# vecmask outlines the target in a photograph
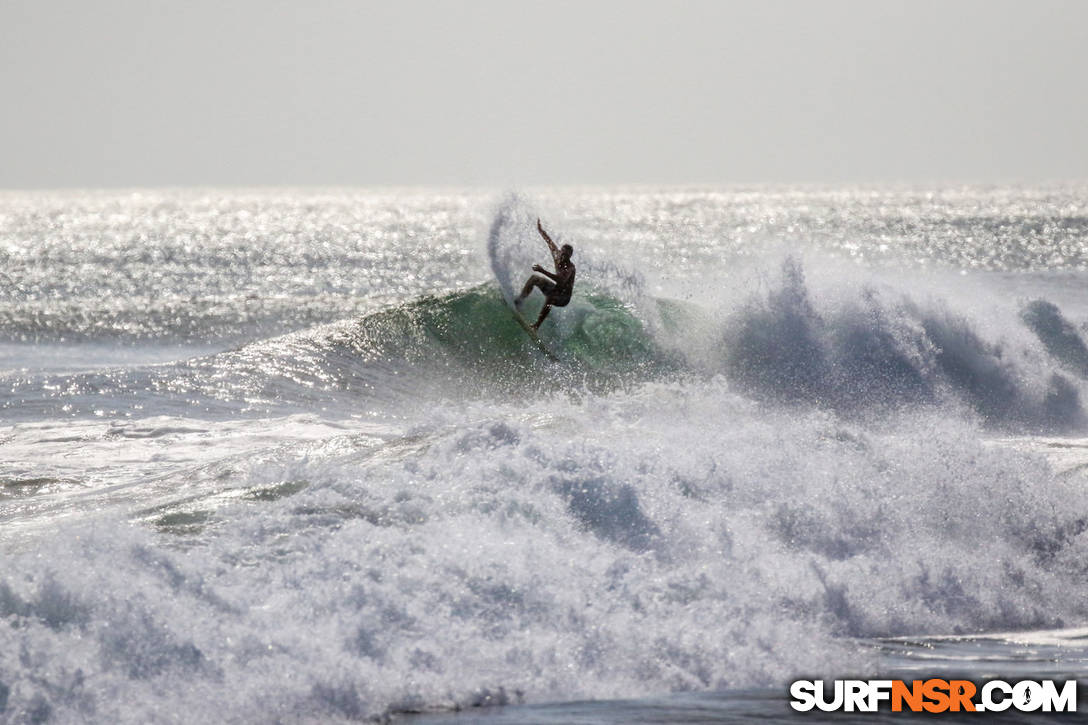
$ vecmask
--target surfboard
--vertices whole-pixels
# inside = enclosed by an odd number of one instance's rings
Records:
[[[537,333],[532,327],[517,310],[516,308],[511,308],[511,312],[514,318],[527,334],[541,352],[552,361],[559,362],[559,358],[554,354],[540,338]]]

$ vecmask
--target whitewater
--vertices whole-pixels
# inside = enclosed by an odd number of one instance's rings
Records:
[[[703,722],[788,717],[788,683],[802,677],[1088,678],[1088,186],[1027,187],[803,187],[536,189],[513,193],[442,189],[162,190],[0,193],[0,722],[666,722]],[[553,310],[540,335],[559,360],[545,358],[512,318],[507,302],[548,251],[535,232],[539,216],[558,244],[572,243],[579,277],[571,305]]]

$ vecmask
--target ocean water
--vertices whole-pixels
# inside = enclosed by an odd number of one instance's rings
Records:
[[[0,193],[0,722],[717,722],[788,718],[788,682],[803,677],[1088,678],[1088,186],[924,188],[542,189],[513,194],[448,190],[203,190]],[[510,316],[506,301],[548,252],[534,230],[538,215],[558,242],[574,244],[579,283],[570,306],[553,310],[540,335],[560,361],[543,357]]]

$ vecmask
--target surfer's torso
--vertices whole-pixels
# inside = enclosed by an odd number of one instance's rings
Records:
[[[573,286],[575,281],[576,269],[574,264],[569,261],[556,267],[556,280],[554,285],[554,289],[551,293],[547,293],[549,303],[555,306],[564,306],[569,303],[573,290]]]

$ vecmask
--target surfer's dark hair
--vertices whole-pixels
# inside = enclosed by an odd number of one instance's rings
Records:
[[[565,244],[561,247],[560,251],[567,256],[571,256],[573,252],[573,247],[569,244]]]

